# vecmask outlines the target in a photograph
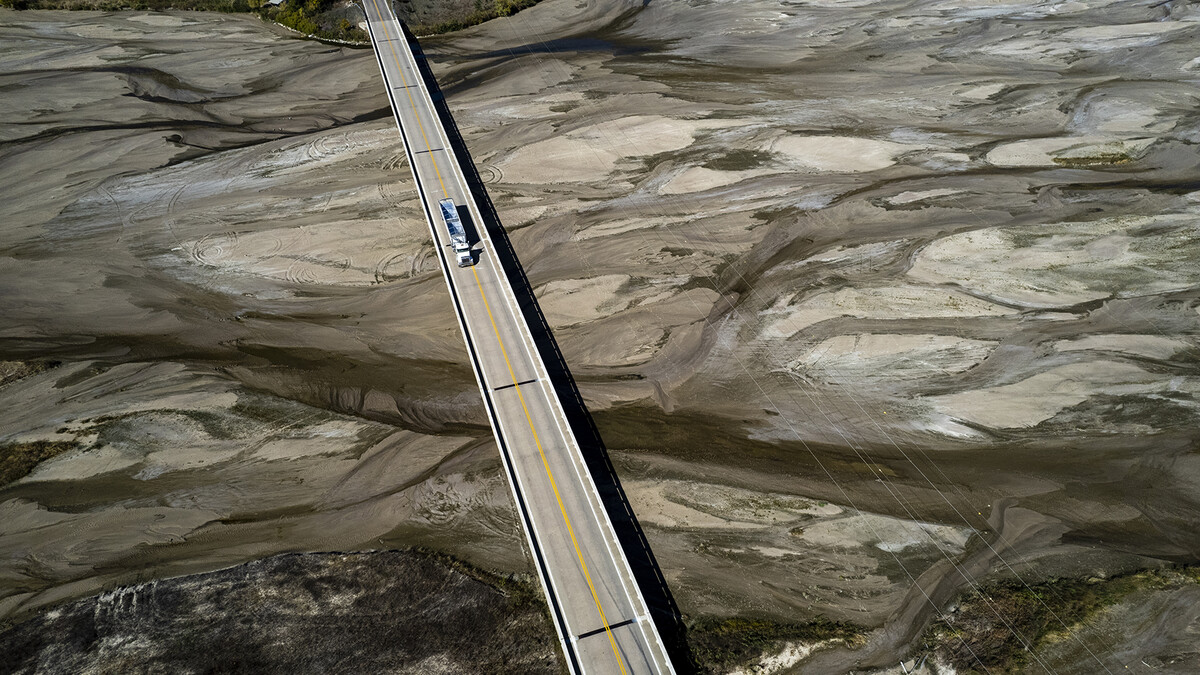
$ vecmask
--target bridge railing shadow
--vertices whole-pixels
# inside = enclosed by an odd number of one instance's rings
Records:
[[[526,320],[572,430],[579,444],[613,526],[674,666],[679,673],[693,673],[695,669],[686,641],[686,628],[680,613],[645,535],[628,501],[606,447],[538,303],[531,284],[486,189],[418,42],[404,24],[403,29],[423,79],[470,190],[475,200],[485,227],[496,250],[492,252],[500,262]]]

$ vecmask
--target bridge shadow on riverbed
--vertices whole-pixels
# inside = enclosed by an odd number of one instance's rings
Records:
[[[405,25],[403,29],[431,98],[480,212],[485,227],[496,250],[491,251],[501,263],[543,359],[554,387],[563,405],[567,419],[579,444],[622,547],[677,672],[691,674],[695,669],[686,640],[686,627],[649,544],[624,492],[605,445],[570,372],[507,233],[501,224],[498,215],[418,42]]]

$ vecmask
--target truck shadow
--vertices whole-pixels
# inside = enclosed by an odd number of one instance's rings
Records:
[[[456,206],[468,242],[471,246],[470,253],[472,260],[472,264],[477,264],[481,258],[483,248],[479,246],[482,240],[475,222],[468,207],[464,204]]]
[[[418,42],[406,25],[402,24],[406,39],[411,47],[420,72],[484,222],[476,225],[469,217],[463,219],[473,231],[469,232],[470,241],[477,241],[477,227],[485,227],[495,248],[493,253],[500,262],[532,333],[532,337],[544,361],[554,387],[563,405],[568,422],[580,446],[601,498],[676,671],[680,673],[693,673],[696,669],[686,642],[686,627],[656,559],[624,492],[606,447],[537,301],[532,287],[498,215]]]
[[[458,214],[468,241],[472,247],[479,243],[482,239],[468,207],[464,203],[456,206]]]

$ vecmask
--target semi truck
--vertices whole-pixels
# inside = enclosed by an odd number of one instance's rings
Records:
[[[452,199],[444,199],[439,202],[441,213],[449,235],[452,247],[457,256],[457,263],[459,267],[471,266],[474,262],[466,234],[458,214],[457,207]]]

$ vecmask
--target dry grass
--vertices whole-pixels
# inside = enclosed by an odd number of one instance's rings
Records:
[[[1151,570],[1105,578],[1057,579],[1027,586],[1015,581],[1001,583],[964,596],[957,610],[934,623],[926,634],[926,644],[933,645],[957,673],[1002,672],[1020,671],[1025,666],[1031,652],[1055,636],[1066,633],[1102,609],[1115,604],[1136,591],[1157,590],[1197,583],[1200,567],[1186,567],[1177,569]]]
[[[6,485],[27,475],[40,463],[76,447],[77,443],[73,442],[53,441],[34,441],[0,445],[0,486]]]

